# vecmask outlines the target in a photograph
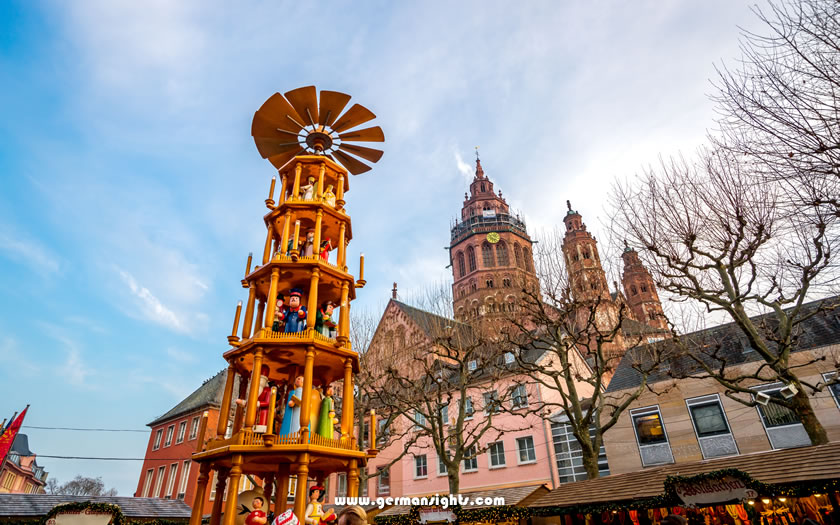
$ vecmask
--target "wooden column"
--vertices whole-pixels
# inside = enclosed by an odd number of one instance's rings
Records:
[[[324,183],[326,167],[325,163],[321,163],[320,166],[318,182],[317,187],[317,200],[319,201],[323,198]]]
[[[268,263],[270,259],[271,251],[271,245],[273,237],[273,226],[269,223],[267,231],[267,235],[265,243],[264,252],[262,263],[264,265]]]
[[[337,259],[336,264],[341,270],[346,271],[346,248],[347,244],[345,238],[346,240],[346,223],[342,221],[339,228],[339,233],[338,248]]]
[[[256,414],[260,383],[260,371],[263,359],[263,351],[262,347],[257,347],[254,357],[253,366],[250,382],[250,388],[246,408],[246,412],[244,425],[245,429],[251,429],[254,425]]]
[[[271,327],[273,323],[278,290],[279,268],[275,267],[271,271],[270,285],[268,294],[267,305],[267,315],[264,316],[264,325],[267,329]]]
[[[352,362],[350,358],[346,358],[344,364],[344,375],[342,401],[341,425],[340,426],[342,439],[349,437],[352,432],[353,426],[353,416],[354,412],[353,391]]]
[[[223,525],[235,525],[235,523],[238,507],[237,503],[238,495],[237,493],[242,473],[241,467],[243,459],[241,454],[236,454],[232,456],[232,465],[228,482],[229,487],[225,507]],[[217,492],[217,498],[220,497]]]
[[[344,176],[343,174],[339,176],[338,183],[336,190],[336,209],[341,210],[344,206],[345,203],[344,198]]]
[[[256,319],[255,325],[254,336],[257,336],[259,332],[263,325],[263,321],[265,312],[266,301],[262,299],[259,302]]]
[[[242,424],[244,417],[244,405],[237,404],[235,412],[232,433],[235,434],[242,428]],[[248,381],[246,376],[240,374],[240,381],[237,399],[245,400],[247,393]]]
[[[208,525],[219,525],[221,520],[222,508],[226,484],[230,470],[226,468],[217,469],[217,476],[215,497],[211,513],[210,524]]]
[[[275,508],[274,513],[276,517],[287,510],[287,500],[289,488],[290,476],[290,471],[288,465],[279,467],[278,472],[278,480],[277,495],[275,501]]]
[[[280,173],[281,179],[281,187],[279,195],[278,194],[277,205],[278,207],[285,202],[286,198],[286,194],[288,190],[287,173]]]
[[[206,490],[209,478],[210,464],[208,463],[201,463],[196,488],[189,525],[201,525],[201,521],[203,513],[203,508],[206,497]]]
[[[250,338],[253,326],[254,308],[256,297],[256,291],[255,282],[251,281],[249,284],[249,295],[245,313],[245,317],[243,322],[242,335],[243,340]]]
[[[300,184],[300,180],[301,176],[302,166],[300,162],[298,162],[295,167],[295,174],[293,187],[292,194],[289,200],[293,201],[299,199]]]
[[[349,283],[346,281],[342,283],[341,299],[338,330],[337,341],[344,346],[349,340]]]
[[[313,247],[313,251],[316,257],[319,257],[322,237],[322,231],[323,213],[321,209],[316,210],[315,228],[314,231]]]
[[[318,305],[318,287],[320,272],[320,270],[316,267],[311,270],[310,279],[310,283],[307,308],[307,328],[314,329]]]
[[[274,489],[275,481],[275,473],[268,473],[264,479],[263,490],[266,500],[263,508],[266,513],[269,511],[271,503],[271,497],[273,493]]]
[[[233,365],[229,364],[227,372],[227,376],[221,405],[216,432],[218,438],[223,438],[226,431],[228,423],[235,376],[235,371]]]
[[[309,467],[308,469],[309,457],[309,453],[303,453],[300,457],[296,472],[297,479],[295,497],[294,512],[301,523],[305,523],[305,510],[308,499],[307,488]]]
[[[301,403],[300,426],[300,434],[302,438],[301,443],[309,443],[309,431],[311,404],[311,396],[313,385],[313,372],[315,351],[313,346],[308,346],[305,356],[304,377],[304,383],[302,391],[303,398]]]
[[[358,461],[355,459],[350,459],[350,467],[348,473],[348,497],[358,497],[359,493],[359,476]]]
[[[287,255],[289,236],[290,232],[291,218],[291,211],[287,210],[284,215],[284,223],[282,233],[280,251],[283,256]]]

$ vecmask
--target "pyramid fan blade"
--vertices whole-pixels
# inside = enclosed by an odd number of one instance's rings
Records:
[[[335,132],[339,133],[357,126],[374,119],[375,115],[368,109],[358,104],[356,104],[350,108],[332,127]]]
[[[301,117],[302,119],[301,123],[305,125],[315,125],[318,121],[318,106],[317,91],[315,86],[307,86],[287,92],[285,96]]]
[[[280,141],[274,138],[258,137],[254,137],[255,143],[259,152],[263,158],[267,158],[301,148],[300,143],[293,141],[293,137],[289,137],[288,140]]]
[[[379,126],[362,129],[340,134],[339,137],[342,141],[350,141],[357,142],[355,141],[370,142],[384,142],[384,134],[382,130]]]
[[[320,95],[319,124],[323,126],[331,126],[342,112],[344,108],[352,97],[343,93],[331,91],[321,91]]]
[[[354,145],[344,143],[340,145],[339,149],[352,153],[364,159],[375,163],[379,161],[383,155],[383,151],[375,149]]]
[[[278,170],[289,161],[297,155],[304,152],[303,148],[298,148],[288,152],[273,156],[268,159]]]
[[[295,110],[281,94],[275,93],[265,102],[255,114],[252,126],[252,136],[258,136],[269,137],[279,129],[294,133],[296,133],[302,128],[287,117],[289,116],[300,124],[302,120]]]
[[[334,151],[333,154],[340,163],[350,171],[354,176],[364,172],[371,170],[371,167],[352,157],[340,151]]]

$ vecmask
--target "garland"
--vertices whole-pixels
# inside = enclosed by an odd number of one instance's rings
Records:
[[[45,516],[38,518],[29,518],[4,520],[3,523],[7,525],[44,525],[58,514],[64,512],[72,512],[90,510],[97,512],[108,513],[113,515],[109,525],[184,525],[188,523],[188,519],[172,520],[162,519],[144,520],[142,519],[138,520],[126,518],[118,505],[102,502],[88,502],[72,502],[58,505],[52,508]]]
[[[747,473],[738,469],[728,468],[691,476],[668,476],[664,482],[664,494],[627,501],[588,503],[570,506],[530,507],[503,506],[472,509],[463,509],[459,506],[450,507],[456,516],[458,523],[485,522],[497,523],[514,519],[526,519],[533,516],[557,516],[567,514],[601,514],[605,512],[685,506],[676,493],[677,484],[704,481],[717,481],[727,477],[733,477],[744,482],[746,487],[756,491],[760,497],[799,497],[835,491],[840,491],[840,477],[828,480],[801,481],[783,485],[765,483],[755,479]],[[407,514],[388,516],[377,516],[373,519],[376,525],[419,525],[419,507],[411,506]],[[751,519],[755,519],[755,509],[749,505],[744,505]]]

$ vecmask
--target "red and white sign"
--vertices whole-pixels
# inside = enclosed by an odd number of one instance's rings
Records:
[[[675,489],[677,496],[688,506],[692,506],[727,503],[756,497],[757,493],[753,490],[748,488],[742,480],[731,476],[727,476],[719,480],[703,480],[676,484]]]
[[[419,523],[444,522],[456,522],[456,517],[453,511],[449,509],[444,509],[441,507],[427,507],[419,510]]]

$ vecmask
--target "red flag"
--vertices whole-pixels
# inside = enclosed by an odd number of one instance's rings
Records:
[[[28,405],[20,414],[17,418],[13,420],[5,432],[0,437],[0,458],[5,459],[21,426],[26,413],[28,409]]]

